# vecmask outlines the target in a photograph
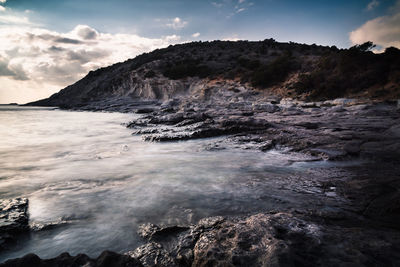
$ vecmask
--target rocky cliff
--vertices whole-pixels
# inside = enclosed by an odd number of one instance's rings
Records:
[[[229,84],[229,90],[235,92],[241,91],[260,96],[271,95],[309,100],[323,100],[341,97],[353,97],[386,100],[400,97],[400,50],[393,48],[386,49],[385,53],[375,54],[369,51],[373,44],[368,43],[347,49],[338,49],[334,47],[277,42],[272,39],[256,42],[242,41],[235,42],[227,41],[197,42],[177,45],[143,54],[133,59],[91,72],[87,76],[46,99],[30,103],[32,105],[58,106],[68,108],[81,107],[98,102],[105,101],[111,106],[113,100],[122,99],[125,104],[139,100],[153,100],[162,101],[183,96],[190,97],[204,101],[215,95],[221,94],[221,88]]]

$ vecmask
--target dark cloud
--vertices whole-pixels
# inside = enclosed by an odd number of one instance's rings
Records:
[[[28,78],[25,72],[21,66],[19,65],[11,67],[10,67],[8,59],[0,58],[0,76],[6,76],[11,77],[16,80],[28,80]]]
[[[73,44],[82,44],[82,42],[78,40],[64,37],[59,37],[54,40],[54,42],[60,43]]]
[[[61,47],[59,47],[52,45],[54,46],[51,46],[48,50],[48,51],[53,52],[61,52],[67,50]]]
[[[26,37],[27,35],[28,40],[33,41],[36,39],[47,41],[52,41],[57,43],[72,44],[82,44],[83,42],[79,40],[65,37],[59,35],[47,34],[42,34],[36,35],[31,33],[27,33]]]
[[[13,76],[16,74],[8,68],[8,61],[5,60],[0,58],[0,76]]]
[[[87,26],[78,26],[77,29],[77,35],[86,40],[92,40],[96,39],[98,34],[94,29]]]
[[[106,57],[110,55],[110,51],[100,50],[101,49],[94,51],[81,50],[75,51],[69,51],[68,54],[68,59],[71,60],[80,62],[81,64],[85,64],[85,63],[94,61],[95,62],[102,58]]]

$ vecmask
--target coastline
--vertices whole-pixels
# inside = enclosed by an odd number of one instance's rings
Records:
[[[149,242],[128,254],[135,259],[129,266],[201,266],[231,263],[236,266],[242,266],[250,262],[254,265],[289,266],[309,265],[336,266],[344,264],[369,265],[396,264],[400,260],[396,254],[400,245],[400,233],[398,228],[400,189],[398,161],[400,150],[400,111],[395,104],[381,103],[369,104],[364,101],[345,99],[309,103],[285,99],[274,99],[261,103],[247,102],[226,104],[222,102],[210,104],[174,99],[163,104],[156,102],[141,102],[134,106],[108,106],[115,111],[134,111],[144,114],[141,119],[126,125],[138,135],[142,135],[144,140],[164,142],[221,136],[226,136],[223,140],[211,144],[209,149],[224,149],[224,142],[233,143],[244,149],[258,149],[264,151],[283,148],[288,153],[301,153],[307,156],[307,160],[344,162],[355,159],[367,159],[368,163],[360,166],[339,168],[336,177],[315,177],[321,185],[327,198],[340,199],[338,208],[325,210],[323,201],[320,209],[280,210],[243,216],[205,218],[195,225],[167,226],[143,225],[139,234]],[[10,260],[0,266],[23,266],[24,259]],[[53,260],[52,264],[74,260],[64,255]],[[41,266],[49,266],[49,262],[30,256],[28,260],[35,260]],[[85,258],[96,266],[107,266],[101,263]],[[348,172],[341,173],[342,168]],[[310,184],[303,187],[310,188]]]

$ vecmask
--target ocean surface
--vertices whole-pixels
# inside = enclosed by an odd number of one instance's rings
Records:
[[[163,225],[196,223],[200,218],[216,215],[237,215],[284,208],[294,208],[310,204],[309,193],[318,193],[318,187],[313,185],[301,186],[299,177],[308,177],[309,168],[318,163],[300,163],[291,155],[275,151],[266,153],[251,149],[246,150],[233,145],[221,150],[209,150],[210,144],[218,139],[207,139],[191,141],[162,143],[143,142],[140,136],[135,136],[123,124],[139,117],[135,114],[66,111],[47,108],[0,106],[0,198],[28,197],[29,202],[30,223],[35,230],[47,225],[56,225],[48,229],[33,231],[9,251],[0,254],[0,262],[10,258],[20,257],[31,252],[45,258],[54,257],[66,251],[73,255],[84,253],[95,258],[105,249],[123,253],[134,249],[144,242],[136,233],[139,224],[150,222]]]

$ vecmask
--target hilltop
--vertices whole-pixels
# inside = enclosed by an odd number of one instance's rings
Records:
[[[369,42],[346,49],[339,49],[335,47],[289,43],[279,43],[272,39],[261,41],[227,41],[195,42],[171,46],[140,55],[132,59],[90,72],[82,79],[48,98],[31,103],[29,105],[43,105],[70,108],[86,106],[95,102],[113,99],[124,99],[124,103],[128,103],[132,100],[151,100],[164,101],[178,97],[193,97],[207,101],[212,96],[221,93],[219,87],[230,82],[234,93],[239,86],[246,91],[260,96],[271,95],[283,98],[288,97],[303,100],[323,100],[346,97],[388,100],[400,98],[400,50],[395,48],[387,48],[384,53],[375,54],[369,50],[374,46]]]

